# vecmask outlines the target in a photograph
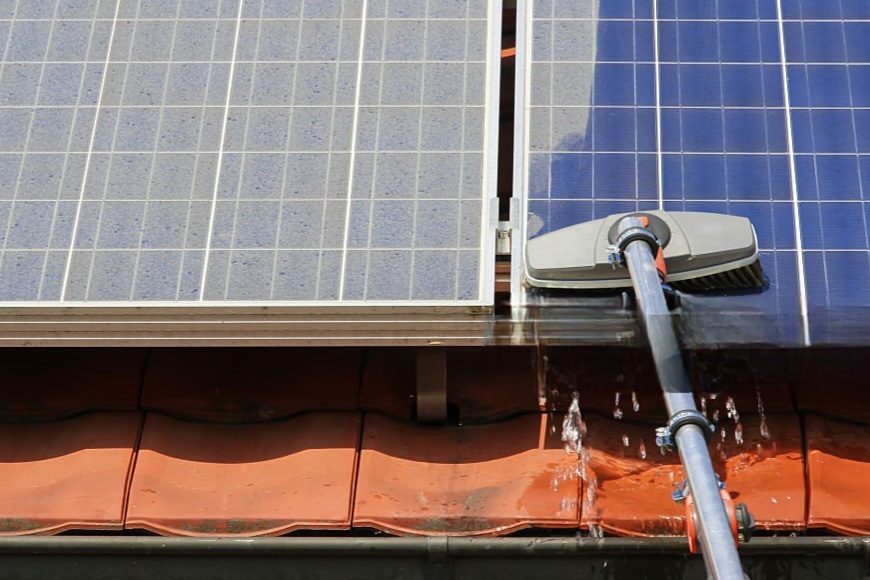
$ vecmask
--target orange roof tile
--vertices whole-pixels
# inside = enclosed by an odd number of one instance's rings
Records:
[[[357,413],[320,412],[305,414],[278,422],[254,424],[210,424],[182,421],[151,413],[147,416],[131,486],[126,528],[147,528],[158,533],[194,536],[225,535],[275,535],[302,528],[341,529],[350,526],[350,509],[361,419]]]
[[[317,410],[355,410],[358,392],[362,350],[349,348],[333,349],[281,349],[237,348],[214,351],[195,349],[171,349],[155,351],[149,361],[143,387],[142,404],[144,408],[195,419],[223,421],[256,421],[287,417],[299,412]]]
[[[866,423],[870,422],[870,399],[867,395],[868,380],[856,362],[865,360],[867,356],[848,349],[841,351],[832,349],[819,352],[807,352],[795,357],[793,387],[797,404],[800,410],[832,416]]]
[[[586,414],[585,418],[587,435],[584,443],[588,458],[583,497],[583,528],[599,525],[608,532],[620,535],[650,536],[655,535],[684,535],[684,508],[671,499],[671,493],[683,478],[678,456],[674,452],[662,456],[655,444],[654,429],[650,426]]]
[[[588,482],[584,489],[584,527],[599,525],[606,531],[620,535],[659,536],[685,534],[685,507],[673,501],[671,493],[685,479],[676,451],[661,456],[651,427],[588,414],[586,448],[589,455],[588,481],[595,483],[590,491]],[[736,504],[745,501],[762,529],[801,529],[804,522],[804,487],[800,429],[797,415],[771,415],[766,418],[772,437],[769,441],[760,436],[758,416],[741,416],[744,441],[742,445],[735,443],[733,425],[723,420],[727,437],[722,445],[718,432],[711,442],[714,465]]]
[[[113,411],[133,411],[137,409],[142,374],[146,356],[145,351],[137,349],[0,349],[0,366],[3,370],[3,386],[0,390],[0,421],[52,420],[67,417],[82,412],[102,410]]]
[[[534,352],[530,349],[457,349],[447,351],[447,390],[448,404],[457,408],[459,418],[464,422],[492,421],[522,412],[539,410],[537,379],[534,366]],[[364,370],[360,398],[361,408],[375,411],[395,417],[409,419],[414,416],[416,379],[416,349],[370,349]]]
[[[807,521],[808,527],[824,527],[843,534],[870,535],[870,468],[870,425],[860,425],[809,414],[805,416],[805,426],[807,453],[807,477],[809,489],[809,504]]]
[[[39,422],[0,424],[0,479],[3,483],[3,491],[0,495],[0,535],[55,533],[70,529],[121,529],[128,477],[134,448],[141,423],[141,414],[134,412],[99,412],[57,422],[43,423]]]
[[[715,469],[721,474],[735,503],[745,502],[755,518],[758,529],[781,530],[803,529],[805,525],[806,500],[801,426],[797,414],[767,414],[766,423],[770,438],[762,437],[759,416],[743,413],[741,417],[743,444],[735,442],[735,426],[732,421],[723,420],[711,446]],[[720,448],[722,427],[726,428],[726,439]]]
[[[576,455],[565,453],[557,431],[550,430],[545,415],[527,415],[488,425],[454,427],[429,427],[368,414],[364,431],[354,512],[354,526],[368,526],[395,533],[435,535],[483,535],[502,534],[532,526],[577,528],[579,515],[577,503],[579,488],[576,472]]]

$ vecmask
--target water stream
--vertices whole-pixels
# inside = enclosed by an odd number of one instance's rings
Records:
[[[583,489],[581,503],[581,513],[585,515],[589,528],[589,532],[592,537],[603,537],[603,530],[598,522],[599,516],[596,504],[596,498],[598,487],[597,477],[589,470],[589,452],[583,443],[587,433],[580,406],[580,393],[574,389],[571,394],[571,403],[562,424],[562,432],[561,437],[566,453],[575,454],[578,460],[576,475],[580,477],[583,484]]]

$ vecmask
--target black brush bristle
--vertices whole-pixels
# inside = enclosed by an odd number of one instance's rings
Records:
[[[726,290],[754,290],[764,288],[765,280],[760,261],[757,260],[751,264],[738,268],[714,274],[668,283],[675,289],[685,292],[710,292]]]

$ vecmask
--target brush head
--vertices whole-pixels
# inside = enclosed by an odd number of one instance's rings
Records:
[[[527,241],[525,261],[525,276],[528,283],[535,287],[589,290],[630,287],[631,281],[627,268],[614,268],[609,261],[610,247],[616,240],[618,221],[628,215],[642,215],[648,218],[649,227],[661,242],[668,273],[667,282],[679,290],[690,291],[709,291],[733,289],[747,290],[763,287],[764,279],[758,259],[756,235],[751,222],[743,217],[709,213],[652,211],[639,214],[620,214],[564,228]]]

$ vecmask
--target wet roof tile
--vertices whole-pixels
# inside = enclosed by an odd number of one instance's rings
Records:
[[[685,534],[684,507],[671,499],[671,492],[685,480],[676,452],[662,456],[655,444],[654,432],[649,426],[589,415],[586,419],[588,463],[587,481],[593,483],[584,487],[583,497],[584,527],[599,525],[608,532],[620,535],[654,536]],[[725,442],[715,439],[711,443],[715,466],[736,503],[746,502],[762,529],[798,529],[804,526],[804,485],[799,422],[796,415],[771,415],[766,419],[772,437],[769,441],[760,435],[758,416],[742,416],[743,445],[734,442],[734,426],[728,422]]]
[[[860,361],[866,360],[866,356],[851,350],[826,350],[821,353],[817,352],[806,352],[795,356],[793,386],[797,403],[800,410],[856,421],[870,422],[870,399],[867,395],[868,382],[866,377],[859,369]]]
[[[684,534],[683,508],[670,498],[675,485],[683,478],[677,454],[661,455],[655,445],[654,432],[651,426],[586,414],[586,434],[584,444],[588,459],[584,476],[586,483],[583,490],[583,524],[585,528],[599,526],[607,532],[622,535],[680,535]]]
[[[133,411],[137,409],[142,372],[146,356],[145,351],[137,349],[0,349],[0,366],[3,370],[3,380],[0,386],[0,420],[11,421],[53,420],[88,411]]]
[[[630,355],[609,349],[593,349],[551,348],[546,350],[546,389],[549,404],[560,410],[567,410],[574,392],[579,394],[582,410],[608,416],[619,410],[629,420],[660,424],[668,418],[658,380],[650,360],[638,354]],[[767,412],[792,412],[794,408],[787,378],[782,367],[750,356],[749,362],[743,359],[721,361],[715,360],[695,364],[693,382],[696,387],[696,398],[700,405],[702,397],[713,406],[722,406],[730,396],[739,410],[753,411],[758,408],[759,395]],[[716,374],[715,380],[708,377]]]
[[[870,535],[870,494],[868,484],[870,477],[870,424],[859,425],[807,413],[804,420],[807,450],[807,477],[809,489],[809,504],[807,522],[809,527],[824,527],[843,534]]]
[[[736,424],[723,417],[717,437],[711,447],[716,472],[724,474],[724,481],[735,503],[745,502],[755,518],[758,529],[784,530],[796,530],[805,528],[806,500],[801,428],[798,416],[792,413],[768,414],[765,419],[767,438],[763,434],[759,416],[744,413],[740,416],[743,444],[736,442]],[[726,433],[725,441],[720,448],[722,427]]]
[[[567,410],[572,400],[573,393],[578,393],[581,407],[585,412],[594,412],[609,416],[617,406],[617,393],[620,408],[634,420],[661,422],[666,413],[661,394],[653,371],[641,357],[620,355],[609,349],[592,349],[585,351],[564,347],[547,349],[544,361],[548,403],[561,410]],[[633,398],[638,402],[636,412],[633,406]]]
[[[523,412],[539,411],[538,388],[533,349],[469,349],[457,348],[447,350],[448,404],[456,407],[459,419],[465,422],[493,421]],[[364,410],[372,410],[395,417],[409,419],[414,416],[414,398],[416,383],[416,349],[385,349],[371,349],[366,360],[359,403]]]
[[[356,464],[360,425],[358,413],[321,412],[304,414],[283,421],[257,424],[209,424],[177,420],[153,413],[148,413],[131,485],[126,527],[148,529],[159,533],[195,536],[228,535],[276,535],[298,529],[342,529],[350,526],[350,505]]]
[[[189,418],[219,421],[252,421],[284,418],[300,412],[319,410],[355,410],[357,401],[362,350],[350,348],[330,349],[281,349],[237,348],[212,350],[186,349],[169,349],[155,351],[150,358],[143,386],[142,406],[149,410],[157,410]]]
[[[546,415],[531,414],[488,425],[447,427],[430,427],[396,420],[370,413],[366,416],[354,513],[354,526],[375,528],[401,534],[450,535],[486,535],[501,534],[532,526],[574,528],[578,526],[578,479],[566,476],[576,471],[576,455],[564,453],[558,429],[550,430]]]
[[[141,414],[134,412],[103,412],[84,415],[61,421],[0,424],[0,480],[4,483],[0,498],[0,535],[55,533],[70,529],[121,529],[128,477],[136,439],[141,423]]]

